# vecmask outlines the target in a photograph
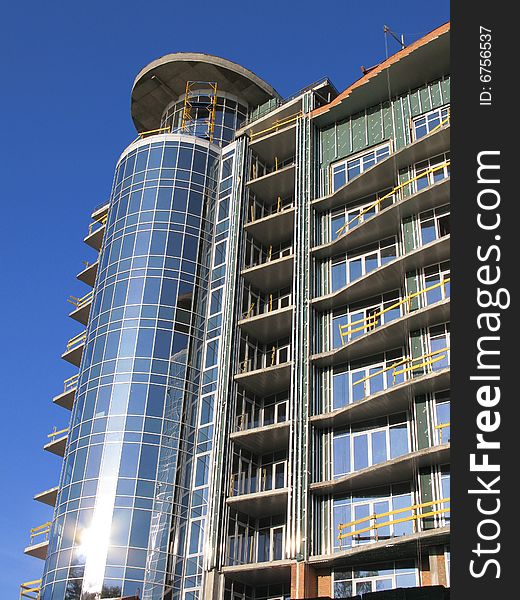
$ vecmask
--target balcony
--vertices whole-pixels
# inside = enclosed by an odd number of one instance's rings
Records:
[[[48,522],[40,526],[34,528],[30,530],[30,544],[24,549],[24,553],[29,556],[32,556],[45,561],[48,552],[49,538],[52,523]]]
[[[292,254],[269,260],[255,266],[243,269],[241,273],[245,280],[254,287],[265,292],[289,287],[292,282],[293,274],[293,262],[294,255]]]
[[[48,434],[48,438],[50,438],[50,441],[44,445],[44,450],[45,450],[54,454],[61,457],[64,457],[68,437],[68,433],[69,429],[65,428],[58,431],[55,427],[54,430],[51,434]]]
[[[285,582],[289,584],[291,573],[291,565],[294,564],[294,560],[283,560],[228,566],[222,567],[222,573],[227,578],[242,582],[248,585],[262,585]]]
[[[84,331],[70,339],[67,344],[66,351],[60,357],[65,360],[71,364],[79,368],[84,347],[86,338],[86,331]]]
[[[251,316],[247,316],[239,321],[238,324],[241,328],[243,332],[262,343],[268,343],[274,340],[289,337],[292,329],[292,316],[294,307],[291,305],[286,307],[269,311],[259,314]],[[253,309],[249,312],[254,312],[254,304]]]
[[[40,596],[42,580],[40,579],[22,583],[20,586],[20,600],[24,598],[35,600],[40,600]]]
[[[254,368],[250,361],[243,361],[241,364],[241,372],[235,375],[235,381],[241,385],[247,390],[261,397],[266,397],[288,389],[290,386],[292,362],[290,361],[277,363],[276,359],[268,363],[264,363],[266,366]]]
[[[264,129],[250,130],[250,148],[264,161],[270,163],[274,162],[276,156],[294,156],[296,149],[296,134],[297,120],[302,114],[299,110],[265,124]]]
[[[98,260],[91,264],[85,261],[85,268],[77,275],[77,279],[82,282],[91,287],[94,287],[96,277],[99,264]]]
[[[89,317],[92,304],[93,296],[93,289],[80,298],[74,296],[70,296],[67,301],[75,307],[69,314],[69,316],[78,322],[86,326],[88,322]]]
[[[318,211],[325,211],[373,194],[380,190],[394,187],[396,172],[415,163],[438,155],[449,150],[450,142],[450,124],[441,127],[389,156],[362,173],[329,195],[317,199],[312,202],[312,206]]]
[[[105,213],[105,216],[99,218],[99,220],[95,220],[91,223],[89,227],[89,231],[87,235],[84,239],[84,242],[98,252],[101,250],[102,243],[104,235],[107,216]]]
[[[230,439],[237,445],[257,455],[261,455],[267,452],[275,452],[279,450],[287,449],[289,445],[290,427],[290,423],[287,421],[239,431],[236,431],[230,434]]]
[[[246,514],[253,518],[260,518],[283,513],[287,510],[288,496],[288,488],[273,489],[228,497],[226,502],[229,507]]]
[[[425,327],[449,321],[450,311],[450,298],[435,303],[413,311],[391,321],[384,325],[370,329],[369,325],[365,327],[367,332],[349,341],[339,348],[313,355],[311,359],[317,367],[322,367],[332,366],[383,352],[389,348],[395,348],[403,346],[408,342],[409,332]]]
[[[404,455],[345,475],[332,480],[317,482],[310,485],[311,491],[319,495],[334,494],[375,487],[401,481],[410,480],[416,475],[417,469],[428,466],[450,463],[450,444],[446,443],[408,453]]]
[[[59,489],[59,485],[39,493],[34,496],[34,500],[53,507],[55,506]]]
[[[450,177],[405,197],[399,197],[389,206],[380,211],[376,211],[374,215],[361,221],[365,215],[361,214],[353,218],[347,224],[350,228],[345,227],[344,232],[331,242],[314,247],[312,252],[316,258],[322,259],[349,251],[362,246],[367,245],[392,236],[399,230],[402,220],[412,215],[448,204],[450,200]],[[385,200],[384,196],[364,210],[366,215],[370,209],[376,209]],[[388,196],[396,193],[396,187]],[[408,185],[409,181],[399,186]]]
[[[77,388],[78,378],[79,380],[79,374],[76,374],[64,381],[64,388],[63,392],[57,395],[53,399],[53,403],[64,408],[68,410],[72,410],[73,405]]]
[[[357,545],[347,549],[330,554],[315,555],[309,558],[309,562],[317,568],[326,566],[330,567],[343,565],[347,559],[351,565],[355,565],[416,557],[419,548],[424,549],[431,546],[445,545],[449,543],[450,535],[450,524],[423,530],[410,534]]]
[[[246,184],[256,197],[265,202],[271,202],[278,197],[284,197],[290,195],[294,191],[296,168],[295,162],[293,162],[288,164],[259,177],[253,177]]]
[[[386,264],[373,270],[343,287],[335,291],[312,300],[313,307],[320,312],[336,308],[362,300],[402,286],[404,273],[433,264],[442,262],[449,259],[450,251],[450,235],[448,234],[401,256],[399,256]]]
[[[410,378],[403,382],[366,397],[358,401],[326,413],[315,415],[310,418],[311,424],[317,428],[343,427],[352,423],[360,422],[407,410],[409,407],[410,397],[440,391],[450,387],[450,367],[434,370],[416,376],[412,375],[414,369],[422,371],[428,362],[432,365],[435,360],[446,355],[443,351],[437,353],[430,353],[414,359],[410,359],[400,367],[399,366],[391,368],[401,368],[406,364],[411,371]]]
[[[244,230],[263,245],[278,245],[293,238],[294,232],[294,220],[295,210],[293,206],[283,209],[258,219],[252,219],[244,226]]]

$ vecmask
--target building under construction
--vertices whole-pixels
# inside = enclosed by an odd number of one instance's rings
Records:
[[[21,584],[21,597],[45,600],[125,598],[148,600],[275,600],[314,598],[445,598],[449,586],[450,454],[450,76],[449,24],[445,24],[381,62],[340,94],[326,78],[285,99],[251,71],[214,55],[175,53],[152,62],[138,74],[131,93],[131,113],[138,135],[118,159],[110,198],[95,209],[84,240],[97,254],[77,275],[86,293],[70,298],[78,332],[65,344],[62,359],[71,364],[71,375],[53,401],[65,426],[51,433],[44,449],[63,459],[61,478],[34,498],[54,508],[47,523],[32,528],[26,554],[45,560],[42,579]]]

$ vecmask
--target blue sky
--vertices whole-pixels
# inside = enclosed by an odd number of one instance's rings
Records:
[[[73,374],[75,369],[60,359],[67,340],[82,328],[66,316],[71,307],[65,300],[71,295],[81,296],[89,290],[74,278],[82,267],[82,260],[92,260],[94,252],[82,243],[92,208],[105,200],[110,192],[114,165],[121,151],[135,136],[129,112],[131,86],[138,71],[150,61],[169,52],[194,51],[216,54],[237,62],[257,73],[285,96],[326,75],[340,91],[361,75],[360,65],[371,66],[385,58],[383,24],[404,35],[408,44],[449,19],[449,0],[438,0],[432,7],[415,0],[374,0],[370,3],[338,0],[320,3],[304,0],[267,3],[229,1],[188,3],[158,0],[124,0],[77,2],[4,2],[0,27],[0,64],[2,77],[0,162],[3,232],[0,243],[3,282],[0,303],[1,334],[0,389],[3,417],[0,421],[2,502],[0,513],[0,597],[17,599],[19,582],[40,578],[43,563],[22,553],[27,542],[29,529],[51,519],[51,509],[32,500],[33,495],[58,483],[60,459],[41,450],[53,426],[66,427],[69,412],[52,405],[51,398],[62,390],[63,380]],[[389,42],[391,52],[398,50],[396,42]]]

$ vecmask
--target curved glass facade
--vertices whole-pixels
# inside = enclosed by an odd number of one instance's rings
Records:
[[[163,598],[173,514],[182,519],[183,485],[181,470],[194,439],[194,420],[191,415],[198,403],[200,363],[204,338],[209,251],[213,227],[209,220],[215,195],[214,174],[220,151],[208,142],[192,137],[164,134],[135,143],[125,151],[117,167],[82,362],[42,588],[41,600],[86,599],[132,596]]]
[[[243,124],[247,115],[247,107],[234,96],[229,94],[217,93],[213,142],[218,145],[223,146],[230,143],[234,140],[235,133]],[[209,90],[201,90],[190,97],[192,120],[189,129],[186,133],[204,138],[208,131],[208,103],[210,99]],[[184,95],[178,100],[171,103],[163,113],[161,127],[171,127],[171,131],[179,131],[181,126],[184,107]]]

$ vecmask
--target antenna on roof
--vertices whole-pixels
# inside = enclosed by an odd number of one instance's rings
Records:
[[[384,25],[384,31],[385,35],[390,34],[397,43],[399,43],[401,47],[401,50],[405,48],[404,34],[401,34],[400,38],[386,25]]]

